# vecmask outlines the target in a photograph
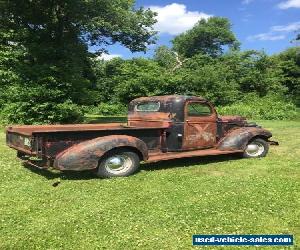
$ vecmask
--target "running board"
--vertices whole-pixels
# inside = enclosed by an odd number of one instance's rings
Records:
[[[163,152],[155,153],[150,153],[149,156],[148,160],[145,162],[156,162],[160,161],[167,160],[182,158],[194,157],[203,156],[216,155],[220,155],[236,153],[243,152],[242,150],[238,150],[224,151],[216,149],[202,149],[200,150],[196,150],[180,152],[173,152],[161,153]]]

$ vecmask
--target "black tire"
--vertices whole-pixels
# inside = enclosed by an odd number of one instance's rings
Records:
[[[269,144],[265,140],[260,138],[255,138],[257,139],[252,140],[248,143],[244,152],[243,153],[243,157],[246,158],[252,158],[265,157],[268,152],[269,148]]]
[[[96,175],[101,178],[122,177],[129,176],[135,173],[138,169],[140,164],[140,160],[138,155],[134,152],[128,150],[118,149],[110,152],[106,155],[100,160],[99,165],[97,169]]]

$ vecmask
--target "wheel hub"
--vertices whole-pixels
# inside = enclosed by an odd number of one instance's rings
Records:
[[[132,163],[130,158],[128,156],[122,155],[117,155],[110,157],[106,160],[104,165],[107,171],[114,174],[127,171],[130,167]]]
[[[107,166],[112,169],[117,169],[121,167],[123,163],[123,159],[120,157],[112,157],[108,159],[107,162]]]
[[[264,151],[264,147],[261,143],[255,142],[256,143],[251,143],[247,145],[246,152],[248,155],[253,156],[257,156],[261,155]]]

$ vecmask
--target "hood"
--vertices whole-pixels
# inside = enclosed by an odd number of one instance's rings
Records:
[[[239,123],[246,123],[246,118],[241,116],[219,116],[219,120],[222,122],[227,122],[232,123],[230,122]]]

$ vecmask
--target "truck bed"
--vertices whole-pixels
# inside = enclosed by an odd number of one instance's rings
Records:
[[[110,135],[127,135],[139,138],[145,142],[149,148],[149,149],[154,148],[159,146],[162,130],[169,127],[161,123],[154,127],[129,126],[123,123],[105,123],[103,124],[84,124],[52,125],[33,125],[13,126],[6,128],[6,142],[8,146],[26,154],[34,156],[37,155],[50,157],[54,157],[63,150],[75,144],[98,137]]]
[[[115,130],[129,130],[152,129],[161,129],[169,127],[166,125],[157,126],[153,127],[146,127],[128,126],[127,124],[121,123],[105,123],[103,124],[77,124],[55,125],[30,125],[16,126],[12,126],[7,128],[7,132],[12,133],[16,133],[22,135],[31,136],[36,133],[46,133],[67,132],[71,132],[92,131]]]

